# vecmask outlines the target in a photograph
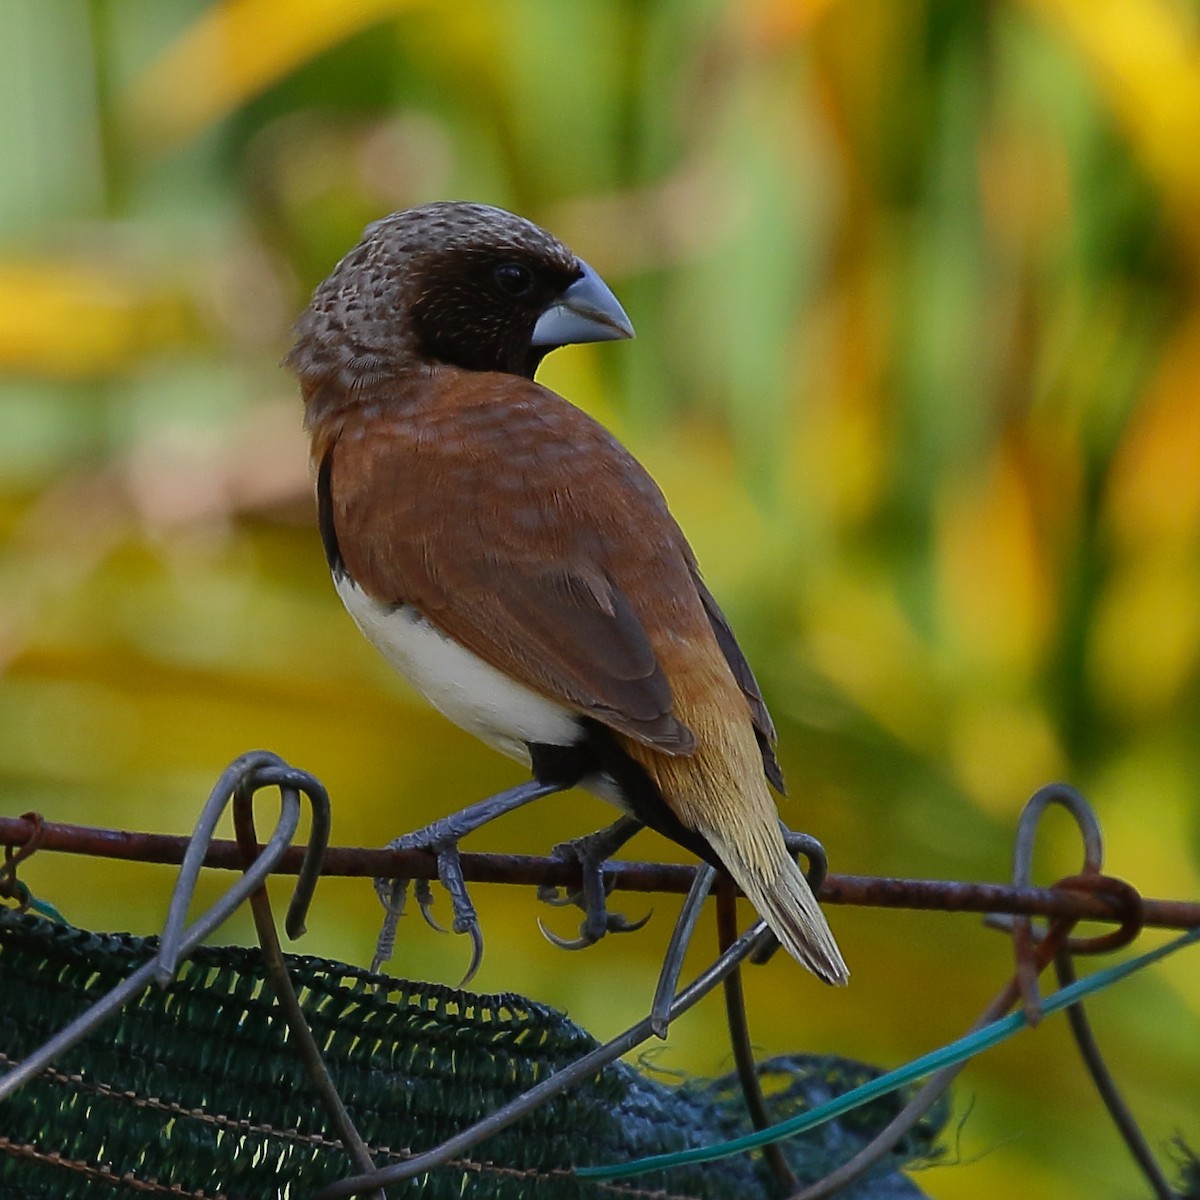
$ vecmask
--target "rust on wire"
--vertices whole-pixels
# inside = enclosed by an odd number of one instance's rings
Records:
[[[1112,898],[1122,920],[1119,928],[1092,938],[1072,938],[1076,916],[1057,916],[1045,931],[1035,931],[1026,914],[991,921],[1011,931],[1016,962],[1013,976],[971,1027],[973,1031],[1001,1017],[1020,1002],[1033,1022],[1041,1014],[1036,982],[1041,972],[1054,961],[1061,984],[1073,980],[1073,955],[1108,953],[1133,941],[1143,927],[1144,907],[1140,895],[1130,884],[1103,874],[1101,829],[1087,801],[1070,789],[1057,784],[1036,794],[1023,811],[1014,852],[1013,885],[1026,889],[1031,881],[1033,845],[1041,816],[1051,803],[1067,808],[1076,820],[1084,846],[1084,864],[1080,874],[1059,881],[1053,889],[1087,896],[1104,895]],[[847,1162],[812,1184],[784,1189],[788,1200],[824,1200],[864,1175],[900,1141],[942,1095],[966,1062],[946,1068],[931,1077],[882,1131]],[[1157,1200],[1170,1200],[1175,1195],[1115,1084],[1093,1036],[1081,1002],[1068,1009],[1071,1028],[1089,1072],[1120,1133]],[[730,1034],[736,1054],[740,1047],[739,1070],[755,1126],[762,1124],[761,1094],[747,1078],[754,1070],[753,1061],[738,1044],[748,1036],[744,1009],[730,984],[737,976],[725,980],[730,1006]],[[728,899],[718,903],[718,922],[728,921]]]
[[[122,1008],[150,984],[168,982],[181,960],[227,919],[261,885],[298,828],[300,812],[299,793],[306,788],[294,778],[312,779],[301,772],[295,772],[270,752],[253,752],[239,757],[222,774],[201,811],[195,834],[184,843],[194,843],[198,852],[180,856],[181,869],[175,885],[157,954],[104,994],[85,1011],[0,1078],[0,1100],[7,1097]],[[189,925],[185,925],[203,857],[203,849],[232,794],[232,789],[251,770],[275,767],[291,774],[273,781],[281,795],[280,815],[273,833],[256,858],[243,874]],[[321,847],[314,841],[302,853],[307,865],[301,864],[295,900],[307,901],[305,880],[313,877]],[[320,833],[320,823],[314,819],[314,833]]]
[[[883,1129],[850,1159],[815,1183],[792,1192],[787,1200],[823,1200],[861,1177],[892,1150],[924,1116],[946,1091],[965,1066],[965,1062],[945,1067],[927,1080]],[[1009,917],[1007,927],[1011,928],[1017,965],[1013,976],[970,1026],[968,1033],[976,1030],[1005,1014],[1022,994],[1035,984],[1037,974],[1049,960],[1044,951],[1039,959],[1027,917]],[[1017,837],[1013,881],[1017,885],[1029,886],[1036,818],[1030,825],[1028,818],[1033,805],[1032,801],[1023,812]],[[1059,919],[1055,924],[1055,931],[1047,945],[1058,945],[1066,936],[1072,922]],[[1090,853],[1091,844],[1085,831],[1084,837]]]
[[[1084,845],[1084,864],[1079,874],[1058,881],[1054,889],[1110,897],[1123,912],[1120,926],[1091,938],[1070,937],[1074,922],[1059,918],[1044,932],[1035,931],[1028,915],[1017,915],[1006,920],[993,917],[988,923],[1010,927],[1017,962],[1014,980],[1020,990],[1022,1004],[1031,1028],[1042,1016],[1036,978],[1048,963],[1054,962],[1060,987],[1075,982],[1074,956],[1110,953],[1134,941],[1145,925],[1145,904],[1136,888],[1125,881],[1103,874],[1103,834],[1093,809],[1080,794],[1065,785],[1055,783],[1037,791],[1022,811],[1014,846],[1013,883],[1024,884],[1031,882],[1034,842],[1040,821],[1048,807],[1054,803],[1068,810],[1078,826]],[[1175,1194],[1119,1090],[1095,1038],[1082,1002],[1067,1008],[1068,1023],[1084,1064],[1123,1141],[1157,1200],[1171,1200]]]
[[[32,896],[28,889],[18,878],[17,872],[21,863],[29,859],[41,846],[45,837],[46,825],[40,813],[26,812],[19,820],[31,823],[32,829],[27,839],[19,844],[5,843],[4,861],[0,866],[0,900],[14,901],[18,911],[23,912],[30,907]]]
[[[278,937],[268,892],[264,883],[248,897],[268,979],[293,1040],[294,1048],[356,1172],[371,1171],[374,1165],[368,1145],[362,1139],[332,1079],[299,1002]],[[299,937],[304,931],[304,920],[314,891],[330,827],[330,803],[325,789],[314,777],[302,775],[282,762],[248,770],[236,783],[232,795],[236,836],[245,871],[249,871],[262,852],[255,829],[253,799],[264,786],[292,787],[310,799],[313,829],[308,848],[313,870],[298,880],[286,921],[290,936]],[[382,1190],[372,1200],[387,1200]]]
[[[603,869],[606,889],[690,893],[678,919],[651,1015],[436,1147],[377,1171],[326,1070],[296,1001],[263,885],[268,871],[299,875],[286,923],[292,937],[300,932],[318,873],[373,877],[401,876],[423,883],[437,877],[437,856],[424,851],[328,849],[329,801],[319,782],[265,751],[241,756],[220,776],[191,839],[48,823],[38,813],[0,820],[0,842],[7,847],[0,871],[0,895],[27,896],[15,867],[38,849],[182,866],[157,955],[0,1081],[0,1094],[8,1094],[120,1007],[153,978],[166,982],[186,953],[248,897],[274,989],[310,1078],[345,1147],[356,1174],[326,1188],[316,1200],[356,1196],[428,1172],[489,1137],[657,1033],[714,987],[724,981],[731,1040],[753,1125],[762,1126],[769,1119],[754,1065],[746,1010],[737,975],[742,960],[760,960],[772,941],[761,922],[737,936],[732,886],[709,868],[647,863],[612,863]],[[1037,976],[1054,961],[1061,981],[1073,978],[1073,956],[1111,952],[1133,941],[1145,925],[1187,929],[1200,926],[1200,903],[1143,899],[1132,885],[1104,874],[1100,825],[1087,801],[1063,784],[1040,790],[1024,808],[1016,835],[1011,885],[824,874],[824,851],[801,834],[789,845],[809,857],[811,879],[824,902],[939,911],[980,912],[1013,936],[1015,973],[971,1028],[979,1028],[1020,1004],[1033,1022],[1040,1014]],[[767,1154],[779,1188],[791,1200],[820,1200],[868,1170],[921,1118],[962,1068],[962,1063],[933,1075],[886,1128],[856,1156],[814,1184],[798,1187],[780,1154]],[[1096,1087],[1156,1197],[1167,1200],[1173,1193],[1104,1063],[1080,1002],[1070,1010],[1072,1030]],[[1066,808],[1076,821],[1085,852],[1082,870],[1047,889],[1032,886],[1033,850],[1041,817],[1051,804]],[[579,864],[528,856],[465,854],[461,861],[463,880],[569,887],[579,884]],[[710,887],[716,894],[720,957],[689,986],[678,989],[683,952]],[[229,892],[185,930],[184,925],[197,874],[203,865],[244,872]],[[258,846],[251,802],[257,790],[279,788],[281,819],[266,846]],[[300,795],[310,799],[313,817],[309,846],[286,848],[297,828]],[[212,840],[216,819],[232,799],[238,841]],[[1081,919],[1115,923],[1117,927],[1094,937],[1071,936]],[[1033,927],[1033,915],[1049,919],[1044,930]]]
[[[752,1127],[756,1130],[766,1129],[772,1123],[760,1084],[739,966],[723,980],[723,991],[730,1042],[737,1074]],[[716,897],[716,919],[719,949],[723,954],[738,936],[736,902],[730,894],[723,892]],[[763,1147],[763,1155],[780,1189],[787,1197],[796,1191],[798,1184],[779,1143],[770,1143]]]
[[[1128,910],[1120,897],[1077,890],[956,881],[877,877],[830,873],[823,882],[819,896],[823,903],[950,912],[1002,913],[1125,923]],[[181,864],[190,838],[75,825],[42,822],[41,850],[151,863]],[[569,886],[579,884],[578,867],[560,860],[539,856],[463,853],[463,876],[471,882]],[[400,876],[416,879],[436,879],[436,857],[423,851],[329,847],[321,870],[324,875],[363,877]],[[679,864],[616,861],[605,868],[605,884],[614,890],[684,894],[692,884],[696,868]],[[1183,930],[1200,926],[1200,903],[1162,899],[1142,899],[1142,919],[1145,926]],[[23,846],[38,832],[38,820],[28,817],[0,817],[0,845]],[[204,855],[203,866],[240,871],[243,862],[235,841],[213,839]],[[274,867],[276,873],[298,874],[305,855],[302,847],[291,847]],[[714,891],[731,886],[723,879],[717,880]]]

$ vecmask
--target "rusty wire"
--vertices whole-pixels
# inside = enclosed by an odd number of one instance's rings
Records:
[[[370,1150],[358,1132],[324,1062],[295,991],[278,938],[268,892],[264,882],[248,896],[267,975],[303,1065],[355,1169],[360,1172],[374,1169]],[[330,828],[330,806],[324,788],[310,776],[301,781],[289,767],[281,771],[268,764],[267,768],[248,772],[237,781],[232,794],[236,839],[243,856],[244,869],[248,872],[262,853],[255,830],[253,800],[256,792],[266,786],[283,786],[284,779],[310,798],[313,815],[313,829],[308,848],[314,866],[319,868]],[[295,938],[304,932],[303,921],[315,887],[317,870],[298,882],[289,910],[288,933]],[[384,1191],[378,1190],[373,1200],[387,1200]]]
[[[304,784],[313,777],[295,771],[269,752],[253,752],[239,757],[222,774],[206,802],[189,845],[195,845],[198,852],[181,855],[181,865],[158,953],[25,1059],[21,1064],[0,1078],[0,1099],[5,1098],[115,1013],[151,983],[169,980],[181,959],[225,921],[264,881],[285,848],[291,843],[299,823],[301,792],[311,795],[315,810],[323,793],[308,793]],[[235,789],[258,769],[275,771],[269,783],[280,790],[280,816],[269,839],[253,862],[238,879],[185,929],[183,925],[195,890],[205,846]],[[300,929],[319,867],[322,847],[316,837],[302,851],[297,885],[289,912],[289,924]],[[329,826],[318,816],[312,824],[316,835]]]
[[[850,875],[828,873],[818,896],[822,903],[928,911],[1020,914],[1122,923],[1122,903],[1109,897],[1059,889],[989,883]],[[42,850],[147,863],[180,864],[189,842],[188,837],[115,830],[107,828],[43,822]],[[478,853],[462,853],[463,876],[471,882],[579,887],[580,875],[577,865],[550,857]],[[426,852],[340,847],[329,847],[323,863],[322,875],[373,878],[389,876],[431,880],[437,878],[436,857]],[[642,862],[612,862],[605,867],[605,883],[609,890],[683,895],[691,887],[697,868],[688,865]],[[1200,902],[1147,898],[1142,901],[1144,926],[1182,930],[1200,927]],[[203,857],[204,867],[240,871],[240,851],[233,840],[213,839]],[[0,817],[0,844],[22,847],[37,830],[36,820],[26,817]],[[291,847],[272,868],[274,873],[297,875],[303,860],[303,848]],[[714,890],[733,886],[721,878]]]
[[[40,848],[45,836],[45,823],[40,813],[28,812],[19,819],[32,823],[32,830],[27,840],[20,845],[4,844],[4,861],[0,866],[0,900],[12,901],[18,911],[24,912],[31,906],[32,896],[26,885],[18,879],[18,870],[22,862],[28,859]]]
[[[1014,844],[1013,885],[1027,888],[1032,882],[1032,863],[1036,838],[1044,812],[1054,803],[1066,808],[1078,826],[1084,850],[1084,862],[1080,875],[1059,882],[1055,888],[1072,888],[1086,895],[1104,891],[1119,893],[1127,918],[1113,935],[1071,943],[1069,935],[1077,920],[1072,917],[1058,917],[1044,935],[1035,936],[1028,915],[1014,916],[1002,926],[1011,930],[1016,962],[1013,976],[968,1028],[971,1033],[1000,1018],[1020,1000],[1032,1025],[1041,1018],[1036,978],[1060,954],[1070,960],[1071,953],[1098,953],[1117,948],[1134,939],[1141,925],[1128,919],[1128,891],[1137,894],[1125,883],[1101,875],[1103,850],[1100,828],[1093,811],[1076,791],[1058,783],[1042,789],[1031,798],[1022,811]],[[887,1154],[933,1106],[967,1064],[963,1062],[943,1069],[928,1079],[887,1126],[852,1158],[818,1182],[788,1193],[788,1200],[823,1200],[858,1178]],[[1108,1075],[1101,1058],[1097,1070]],[[1095,886],[1104,882],[1117,886],[1109,888]],[[1136,1131],[1131,1115],[1125,1114]],[[1140,913],[1140,898],[1135,906]]]
[[[604,1045],[433,1149],[380,1171],[372,1168],[369,1149],[353,1127],[295,1000],[263,884],[269,871],[299,874],[286,928],[297,936],[324,856],[323,873],[362,876],[400,875],[417,880],[437,877],[436,857],[423,851],[323,849],[328,833],[328,801],[318,781],[264,751],[240,757],[221,777],[191,839],[53,824],[34,814],[0,819],[0,842],[7,847],[1,878],[6,896],[28,895],[16,877],[16,866],[38,849],[183,865],[158,955],[4,1080],[6,1093],[50,1061],[74,1037],[86,1032],[153,978],[169,980],[180,959],[241,900],[249,897],[273,988],[309,1075],[357,1173],[320,1193],[329,1199],[358,1195],[425,1172],[479,1142],[656,1033],[719,983],[724,983],[731,1040],[752,1122],[758,1128],[768,1121],[752,1055],[745,1003],[736,979],[740,963],[772,942],[760,921],[737,937],[730,883],[702,869],[646,863],[609,864],[603,873],[606,889],[692,893],[673,939],[685,945],[708,886],[716,893],[720,957],[693,982],[677,993],[678,966],[664,970],[654,1013]],[[1073,979],[1073,956],[1108,952],[1134,940],[1144,925],[1186,929],[1200,926],[1200,903],[1142,899],[1131,885],[1103,874],[1100,828],[1086,800],[1064,785],[1051,785],[1030,799],[1017,830],[1012,885],[831,875],[813,877],[823,902],[990,913],[989,923],[1011,931],[1016,962],[1014,975],[971,1028],[987,1024],[1021,1002],[1032,1023],[1041,1014],[1036,978],[1053,961],[1062,982]],[[962,1067],[949,1067],[931,1078],[868,1147],[822,1180],[798,1189],[779,1155],[768,1156],[777,1181],[791,1200],[820,1200],[861,1175],[911,1130]],[[1080,1003],[1070,1010],[1071,1026],[1090,1074],[1131,1152],[1159,1200],[1173,1195],[1104,1063]],[[1084,849],[1083,870],[1048,889],[1032,887],[1032,855],[1040,818],[1052,803],[1067,808],[1079,827]],[[578,866],[557,858],[463,854],[463,875],[468,881],[578,885]],[[188,902],[201,865],[242,870],[242,880],[185,931]],[[250,802],[256,790],[278,786],[283,806],[279,825],[265,848],[257,845]],[[313,832],[308,847],[286,847],[295,831],[298,797],[303,793],[313,803]],[[216,817],[232,799],[237,841],[213,840]],[[1103,920],[1118,927],[1091,939],[1070,936],[1079,920]],[[1049,918],[1047,929],[1034,930],[1032,915]],[[823,854],[817,842],[805,854]]]
[[[730,1040],[736,1071],[752,1127],[756,1130],[765,1129],[772,1123],[761,1087],[750,1032],[740,967],[725,978],[722,985]],[[724,953],[737,937],[736,899],[730,893],[722,892],[716,898],[716,918],[719,950]],[[791,1195],[797,1187],[797,1181],[779,1143],[771,1143],[763,1148],[764,1158],[783,1193]]]

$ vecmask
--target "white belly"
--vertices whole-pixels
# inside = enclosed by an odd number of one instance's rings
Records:
[[[428,701],[452,722],[502,752],[529,766],[528,742],[567,746],[580,737],[580,727],[570,710],[515,682],[433,627],[417,610],[409,606],[384,606],[365,594],[351,579],[334,580],[341,600],[361,630],[383,655]]]

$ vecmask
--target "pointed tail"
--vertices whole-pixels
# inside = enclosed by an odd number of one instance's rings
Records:
[[[778,851],[758,844],[752,858],[738,845],[717,830],[705,829],[704,835],[741,889],[787,951],[822,980],[835,985],[845,985],[849,978],[849,973],[830,928],[804,875],[787,852],[780,834],[772,830],[778,842]]]

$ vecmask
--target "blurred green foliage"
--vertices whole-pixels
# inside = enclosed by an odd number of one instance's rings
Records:
[[[1192,0],[655,0],[188,0],[8,0],[0,25],[0,806],[60,820],[183,832],[225,761],[260,744],[319,774],[333,792],[337,841],[372,845],[516,779],[515,770],[419,706],[358,637],[329,586],[314,525],[298,399],[278,363],[308,292],[375,216],[430,198],[466,197],[510,206],[553,229],[606,275],[639,327],[634,344],[561,351],[541,378],[612,426],[660,479],[769,694],[792,790],[783,815],[824,839],[836,870],[969,878],[1002,878],[1018,807],[1041,782],[1066,777],[1095,801],[1107,830],[1110,869],[1154,896],[1196,896],[1200,762],[1200,19]],[[849,991],[830,993],[782,960],[748,978],[753,1029],[764,1050],[828,1050],[893,1064],[957,1035],[1008,973],[1008,947],[968,917],[834,911],[833,921],[855,976]],[[1055,1020],[971,1067],[958,1088],[964,1123],[947,1165],[921,1179],[932,1196],[1118,1197],[1139,1187]],[[568,958],[539,939],[533,896],[479,889],[489,949],[478,987],[526,991],[605,1035],[644,1012],[672,915],[664,900],[646,932]],[[1193,955],[1097,1003],[1099,1034],[1155,1145],[1200,1132],[1200,969]],[[161,919],[170,871],[41,856],[24,878],[80,925],[151,932]],[[323,884],[304,950],[365,962],[379,914],[365,884]],[[607,818],[600,804],[584,796],[519,814],[486,833],[488,846],[538,852]],[[673,1029],[663,1068],[712,1072],[728,1066],[716,1004]],[[454,982],[467,950],[410,922],[402,928],[400,972]],[[1038,864],[1046,881],[1076,869],[1078,850],[1064,820]],[[671,856],[671,847],[644,835],[634,852]]]

